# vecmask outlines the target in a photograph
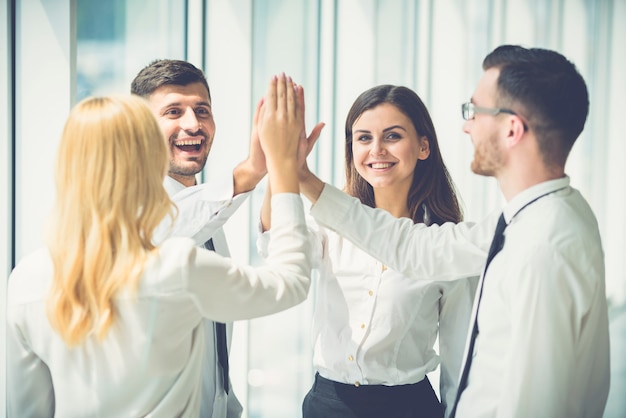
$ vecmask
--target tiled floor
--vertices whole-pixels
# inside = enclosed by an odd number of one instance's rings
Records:
[[[619,308],[610,310],[610,328],[611,350],[611,385],[608,402],[605,411],[604,418],[626,418],[626,304]]]

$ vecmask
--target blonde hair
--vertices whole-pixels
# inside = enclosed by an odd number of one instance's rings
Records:
[[[155,229],[166,215],[173,216],[172,204],[163,186],[163,181],[168,165],[167,149],[160,128],[145,99],[131,95],[89,98],[81,101],[70,113],[61,138],[56,165],[56,201],[53,208],[47,243],[54,267],[54,274],[47,306],[47,315],[52,326],[69,346],[79,345],[90,333],[95,333],[100,340],[104,338],[115,317],[113,298],[124,288],[136,289],[149,254],[156,249],[151,240]]]

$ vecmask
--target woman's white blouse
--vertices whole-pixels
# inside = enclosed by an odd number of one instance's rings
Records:
[[[257,317],[277,312],[298,304],[306,298],[310,282],[309,246],[301,199],[297,194],[278,194],[272,197],[272,219],[273,231],[267,263],[260,267],[241,266],[212,252],[196,247],[194,241],[188,238],[172,238],[166,240],[148,262],[136,292],[123,292],[115,298],[115,322],[102,342],[92,334],[79,346],[70,349],[50,326],[46,314],[46,298],[52,277],[53,267],[47,251],[41,250],[24,258],[12,272],[8,283],[7,376],[9,417],[198,417],[204,342],[203,317],[223,322]]]
[[[440,390],[444,404],[453,405],[458,378],[478,276],[445,282],[418,280],[399,273],[386,266],[335,233],[319,226],[311,219],[309,226],[313,248],[313,266],[319,273],[314,283],[315,307],[313,323],[314,367],[325,378],[339,382],[357,385],[400,385],[420,382],[441,363]],[[262,234],[257,244],[260,254],[265,253],[265,244],[270,233]],[[439,356],[433,347],[439,335]],[[358,228],[368,228],[365,223]],[[394,251],[404,251],[401,247]]]

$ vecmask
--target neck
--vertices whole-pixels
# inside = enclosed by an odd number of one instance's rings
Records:
[[[408,207],[408,193],[386,189],[374,189],[375,204],[376,208],[384,209],[385,210],[397,218],[404,217],[410,218]]]
[[[540,151],[537,139],[531,131],[517,140],[511,142],[504,157],[505,163],[496,175],[501,190],[507,202],[514,198],[519,193],[537,184],[556,179],[561,178],[565,175],[564,170],[564,165],[546,164],[542,152]]]
[[[500,188],[507,202],[514,198],[518,194],[527,189],[533,186],[550,180],[554,180],[565,176],[564,167],[554,168],[549,168],[542,165],[533,165],[529,164],[523,166],[523,169],[513,170],[509,170],[504,174],[497,177]]]

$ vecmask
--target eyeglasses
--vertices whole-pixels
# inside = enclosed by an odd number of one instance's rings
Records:
[[[470,102],[462,103],[462,116],[464,120],[473,120],[476,113],[480,113],[492,115],[494,116],[503,113],[514,115],[518,115],[514,111],[504,108],[489,108],[477,106]]]

